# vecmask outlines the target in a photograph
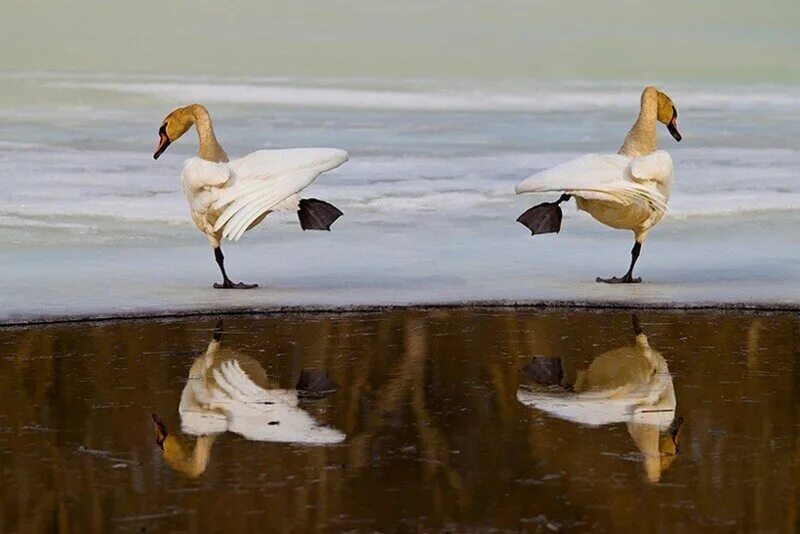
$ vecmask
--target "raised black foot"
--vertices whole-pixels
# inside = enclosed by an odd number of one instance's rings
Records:
[[[330,227],[339,217],[343,215],[343,212],[331,204],[317,199],[300,199],[299,204],[298,216],[302,230],[319,230],[330,231]]]
[[[218,283],[214,283],[213,287],[216,289],[248,289],[257,288],[259,284],[246,284],[241,282],[237,283],[234,283],[229,280],[225,280],[222,284]]]
[[[522,368],[522,371],[525,376],[536,383],[542,385],[561,385],[564,376],[563,369],[560,358],[538,357],[533,357],[529,363]]]
[[[564,201],[569,200],[570,196],[565,194],[557,202],[548,202],[540,204],[529,209],[519,216],[517,220],[531,231],[533,235],[549,233],[557,233],[560,231],[563,214],[559,204]]]
[[[298,393],[298,397],[302,398],[313,399],[323,398],[335,392],[338,388],[337,384],[328,376],[327,372],[308,369],[302,369],[296,387]]]
[[[617,277],[607,278],[596,277],[596,282],[600,283],[613,284],[637,284],[643,282],[641,277],[634,278],[630,275],[626,275],[620,278]]]

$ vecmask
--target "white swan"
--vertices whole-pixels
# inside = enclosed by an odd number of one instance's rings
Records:
[[[344,441],[345,435],[336,429],[322,425],[298,405],[298,391],[275,388],[268,378],[262,366],[252,357],[221,347],[220,336],[217,332],[205,352],[193,362],[178,408],[183,432],[197,437],[194,449],[191,454],[176,436],[168,432],[162,421],[154,414],[156,442],[162,449],[164,458],[170,466],[193,477],[205,472],[210,456],[211,446],[218,435],[227,432],[238,433],[249,440],[316,445],[335,444]]]
[[[231,161],[216,139],[209,113],[203,105],[193,104],[173,111],[165,118],[159,130],[159,141],[153,157],[157,159],[168,147],[194,125],[199,135],[199,148],[197,156],[186,160],[181,176],[184,191],[190,206],[192,220],[208,237],[223,277],[222,284],[214,284],[215,288],[250,289],[258,284],[233,283],[226,274],[221,246],[221,239],[238,240],[247,231],[259,224],[270,213],[276,211],[297,211],[302,229],[330,230],[330,226],[342,213],[339,209],[328,203],[315,199],[301,199],[297,194],[311,184],[321,173],[337,168],[348,160],[348,154],[340,149],[316,148],[274,150],[261,150]]]
[[[652,349],[634,317],[635,344],[606,352],[595,358],[587,370],[578,371],[571,389],[536,384],[519,387],[517,397],[521,403],[561,419],[592,426],[598,426],[622,422],[626,423],[629,433],[644,457],[645,469],[649,480],[656,482],[674,460],[678,450],[678,435],[683,418],[675,418],[676,402],[673,382],[666,362],[660,353]]]
[[[597,282],[614,283],[639,283],[642,278],[633,278],[633,269],[641,251],[641,247],[650,229],[661,220],[666,211],[674,173],[672,160],[668,153],[657,149],[657,122],[663,122],[677,142],[683,139],[677,129],[677,112],[670,98],[653,87],[648,87],[642,92],[640,113],[618,154],[609,155],[593,154],[586,155],[528,177],[514,188],[517,194],[535,192],[564,192],[558,201],[540,204],[526,211],[517,220],[530,229],[533,235],[560,231],[562,214],[559,204],[574,196],[579,209],[587,212],[598,221],[613,228],[633,230],[635,238],[629,270],[621,277],[597,278]]]

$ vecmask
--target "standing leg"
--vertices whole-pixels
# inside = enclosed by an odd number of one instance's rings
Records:
[[[632,272],[640,254],[642,244],[637,239],[631,251],[631,261],[629,269],[623,277],[619,278],[618,277],[606,278],[596,277],[597,282],[613,284],[624,283],[639,283],[643,280],[639,277],[633,279]]]
[[[215,258],[223,276],[223,284],[215,283],[213,287],[219,289],[248,289],[258,287],[258,285],[256,284],[233,283],[228,277],[224,265],[224,257],[220,245],[214,248]]]

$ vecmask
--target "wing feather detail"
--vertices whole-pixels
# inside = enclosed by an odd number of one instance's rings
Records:
[[[283,202],[306,188],[322,173],[338,167],[348,159],[348,154],[340,149],[308,149],[262,150],[230,163],[236,177],[235,183],[225,189],[213,204],[211,208],[223,211],[215,223],[214,230],[223,232],[223,237],[233,240],[238,240],[258,218],[266,213],[287,205]]]

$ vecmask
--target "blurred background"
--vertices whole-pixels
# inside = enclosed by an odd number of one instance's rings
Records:
[[[321,2],[234,0],[223,3],[206,0],[114,2],[87,0],[65,2],[6,0],[0,27],[0,66],[12,69],[142,73],[325,76],[359,76],[396,78],[541,79],[714,80],[762,82],[800,80],[800,4],[793,0],[768,0],[763,2],[608,0],[519,0],[462,2],[457,0],[409,1],[328,0]]]

